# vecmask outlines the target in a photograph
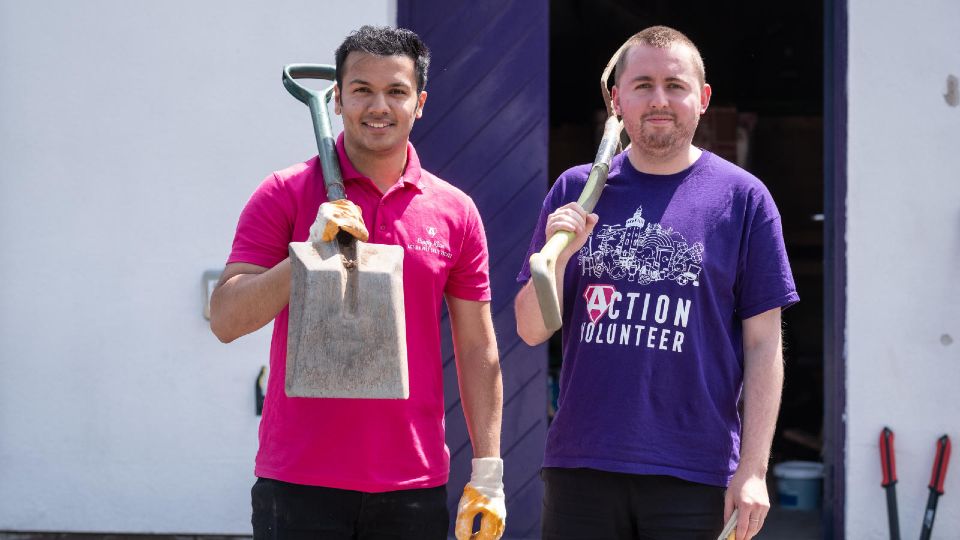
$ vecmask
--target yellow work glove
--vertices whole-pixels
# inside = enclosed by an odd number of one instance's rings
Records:
[[[363,220],[360,208],[346,198],[321,204],[319,210],[317,219],[310,229],[310,242],[328,242],[334,239],[339,231],[342,230],[362,241],[367,241],[369,236]]]
[[[457,540],[499,540],[504,533],[506,513],[503,485],[503,462],[501,458],[487,457],[472,460],[472,472],[470,482],[466,484],[458,508],[455,530]],[[475,533],[472,530],[474,519],[479,514],[481,518],[479,531]]]

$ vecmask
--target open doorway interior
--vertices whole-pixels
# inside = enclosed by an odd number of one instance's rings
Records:
[[[599,90],[599,77],[611,54],[632,34],[650,25],[665,24],[686,33],[699,47],[705,62],[708,82],[714,87],[710,108],[702,120],[694,143],[740,165],[760,178],[770,190],[781,212],[785,240],[801,302],[783,313],[786,365],[783,401],[773,447],[773,463],[791,460],[821,461],[824,389],[823,376],[823,187],[823,8],[820,2],[769,3],[757,0],[705,2],[696,7],[663,0],[640,2],[624,0],[566,0],[551,3],[550,116],[549,177],[551,182],[569,166],[593,161],[605,112]],[[550,382],[556,385],[562,360],[557,335],[550,346]],[[552,415],[556,401],[550,401],[548,412]],[[776,500],[776,492],[771,485],[771,499]]]

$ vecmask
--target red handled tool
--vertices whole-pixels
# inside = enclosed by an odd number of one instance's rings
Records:
[[[879,442],[882,470],[883,476],[882,485],[885,489],[886,493],[890,538],[892,540],[900,540],[900,533],[897,504],[896,491],[895,486],[897,482],[894,446],[894,432],[885,426],[880,435]]]
[[[935,516],[938,497],[944,493],[944,482],[950,457],[951,445],[948,435],[943,435],[937,442],[937,447],[935,459],[933,465],[931,478],[929,486],[930,492],[926,509],[924,515],[920,538],[922,540],[929,540],[931,534]]]

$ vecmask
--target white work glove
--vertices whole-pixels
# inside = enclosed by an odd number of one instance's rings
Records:
[[[470,482],[466,484],[458,508],[455,530],[457,540],[499,540],[504,533],[506,513],[503,485],[503,462],[501,458],[486,457],[472,460],[472,472]],[[480,530],[474,534],[472,530],[474,519],[479,513],[481,517]]]
[[[320,204],[317,219],[310,229],[309,242],[328,242],[334,239],[339,231],[343,230],[361,241],[367,241],[369,236],[362,217],[362,212],[358,206],[346,199],[341,199]]]

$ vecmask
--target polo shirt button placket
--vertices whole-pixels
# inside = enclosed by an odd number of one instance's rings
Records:
[[[376,218],[376,222],[378,223],[377,228],[379,232],[378,236],[386,236],[386,224],[384,223],[385,219],[383,213],[383,198],[382,196],[377,205]]]

